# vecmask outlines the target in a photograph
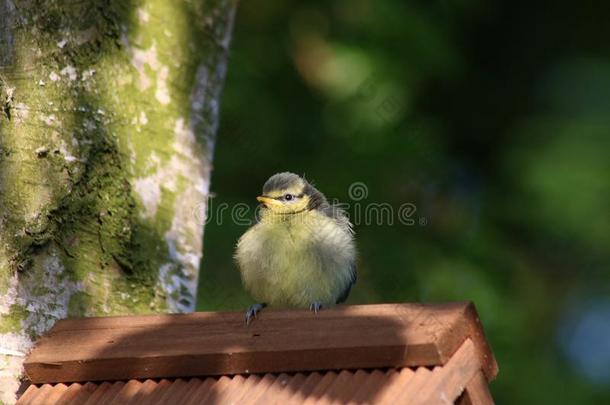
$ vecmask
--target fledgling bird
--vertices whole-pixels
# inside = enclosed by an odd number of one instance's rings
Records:
[[[304,179],[294,173],[284,172],[271,176],[264,185],[262,195],[256,198],[262,205],[259,221],[245,232],[237,243],[235,257],[239,267],[243,284],[257,302],[246,311],[246,324],[263,308],[268,305],[278,307],[309,308],[316,312],[321,308],[345,301],[356,279],[356,250],[352,226],[343,210],[329,203],[323,194]]]

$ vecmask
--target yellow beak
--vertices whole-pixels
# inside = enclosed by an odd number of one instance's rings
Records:
[[[259,202],[263,203],[268,207],[273,206],[271,205],[279,206],[283,204],[279,201],[272,198],[262,196],[258,196],[257,199]]]

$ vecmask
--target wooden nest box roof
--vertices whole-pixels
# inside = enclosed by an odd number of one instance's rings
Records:
[[[402,404],[493,404],[487,384],[497,375],[498,367],[486,341],[474,306],[470,303],[445,304],[397,304],[342,306],[315,313],[300,310],[286,311],[264,310],[251,325],[245,326],[242,312],[216,312],[187,314],[68,319],[60,321],[41,339],[25,361],[25,372],[32,384],[19,399],[19,404],[297,404],[305,403]]]

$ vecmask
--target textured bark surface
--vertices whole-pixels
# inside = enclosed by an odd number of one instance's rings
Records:
[[[235,6],[234,0],[94,0],[90,1],[36,0],[0,0],[0,380],[0,401],[11,402],[23,358],[33,339],[48,329],[58,319],[63,317],[155,312],[182,312],[194,310],[198,271],[202,250],[203,218],[209,182],[220,94],[226,69],[227,53]]]

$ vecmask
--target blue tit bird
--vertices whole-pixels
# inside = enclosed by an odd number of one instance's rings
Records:
[[[262,203],[258,222],[246,231],[238,241],[235,255],[244,287],[258,303],[251,306],[246,313],[246,324],[263,308],[268,305],[274,307],[308,308],[316,312],[321,308],[340,303],[346,300],[356,279],[356,248],[352,226],[346,214],[338,207],[329,203],[324,195],[303,178],[293,173],[283,172],[271,176],[264,185],[261,196],[256,199]]]

